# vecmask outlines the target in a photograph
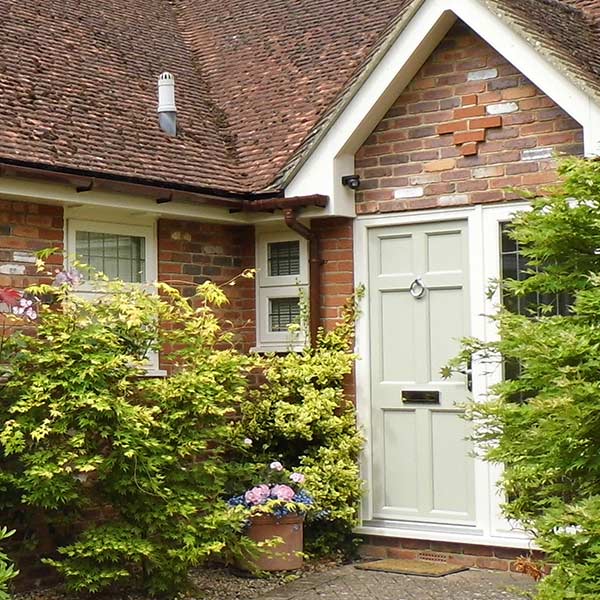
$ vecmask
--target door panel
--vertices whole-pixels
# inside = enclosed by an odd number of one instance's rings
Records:
[[[373,476],[374,518],[470,524],[474,522],[473,459],[469,455],[470,445],[465,439],[468,434],[468,425],[462,418],[458,405],[467,399],[466,378],[460,374],[449,380],[442,380],[440,369],[459,349],[459,339],[468,334],[469,313],[468,300],[468,244],[466,220],[452,222],[378,228],[369,231],[369,272],[371,333]],[[411,293],[411,283],[420,280],[426,289],[421,298]],[[432,403],[431,392],[438,393],[439,403]],[[403,392],[413,392],[410,401],[403,399]]]

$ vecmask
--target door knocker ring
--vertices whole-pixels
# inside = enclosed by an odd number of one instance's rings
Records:
[[[426,287],[420,278],[416,278],[410,286],[409,290],[411,295],[416,299],[420,299],[424,296],[426,291]]]

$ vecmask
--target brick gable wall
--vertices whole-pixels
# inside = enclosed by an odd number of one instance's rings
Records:
[[[464,25],[456,24],[388,112],[356,155],[356,171],[361,177],[361,187],[356,196],[357,214],[381,213],[483,203],[514,199],[516,195],[505,188],[512,187],[538,188],[556,181],[554,153],[582,154],[582,128],[549,98],[534,86],[490,46]]]

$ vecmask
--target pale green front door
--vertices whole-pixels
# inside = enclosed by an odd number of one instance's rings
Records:
[[[369,230],[371,357],[373,515],[374,519],[470,524],[474,522],[474,462],[470,455],[471,445],[466,439],[469,425],[461,418],[462,410],[456,406],[467,400],[469,382],[466,376],[458,375],[448,381],[441,378],[440,369],[459,349],[459,339],[469,334],[468,255],[467,221],[448,222],[376,228]]]

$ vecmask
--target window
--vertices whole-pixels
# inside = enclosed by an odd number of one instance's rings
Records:
[[[510,311],[521,315],[532,316],[539,314],[542,306],[552,306],[555,315],[568,315],[571,298],[566,294],[544,294],[536,293],[518,297],[514,296],[502,291],[502,303]],[[519,244],[509,236],[510,223],[500,223],[501,241],[500,247],[501,263],[501,279],[509,278],[518,281],[523,281],[532,275],[528,272],[530,268],[526,259],[521,253]],[[521,378],[522,366],[519,360],[505,360],[504,365],[504,377],[508,380],[515,380]],[[521,393],[514,399],[521,402],[528,400],[525,394]]]
[[[146,277],[145,238],[140,236],[125,235],[88,231],[75,231],[76,240],[75,253],[78,259],[95,270],[103,273],[112,279],[118,279],[131,283],[146,283]]]
[[[128,283],[149,284],[156,280],[156,253],[153,226],[70,219],[67,223],[67,254],[88,265],[94,270],[103,273],[112,279],[118,278]]]
[[[269,328],[271,332],[283,332],[287,331],[290,324],[297,323],[300,316],[299,297],[293,297],[291,298],[271,298],[269,301],[270,310],[269,311]]]
[[[297,241],[279,242],[268,243],[268,266],[269,276],[274,277],[294,275],[300,275],[300,242],[296,240]]]
[[[566,294],[542,294],[536,293],[518,297],[503,293],[502,300],[505,307],[512,312],[523,315],[532,315],[539,314],[540,306],[552,306],[556,315],[568,315],[571,298]],[[501,279],[509,278],[520,282],[532,276],[527,272],[530,268],[526,259],[520,251],[519,243],[509,237],[510,223],[501,223]]]
[[[257,280],[257,348],[261,350],[282,351],[301,348],[304,342],[303,335],[291,336],[288,326],[300,322],[300,293],[308,294],[308,247],[306,241],[290,231],[286,232],[266,232],[257,236],[257,265],[259,270]]]
[[[153,291],[152,283],[157,279],[157,260],[154,224],[140,225],[137,219],[135,223],[127,224],[127,216],[123,216],[125,223],[116,223],[88,220],[68,219],[66,224],[67,234],[66,252],[69,259],[75,258],[80,262],[90,266],[94,270],[103,273],[111,279],[117,278],[127,283],[146,285],[150,293]],[[159,356],[153,352],[148,354],[148,375],[163,374],[159,369]],[[90,284],[83,283],[77,292],[93,298],[96,293]]]

